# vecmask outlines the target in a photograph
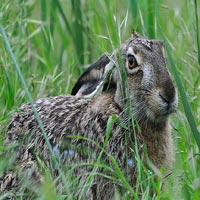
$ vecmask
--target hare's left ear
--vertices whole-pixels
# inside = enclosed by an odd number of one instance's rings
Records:
[[[113,83],[109,80],[111,76],[112,70],[114,68],[114,64],[113,61],[111,61],[110,55],[106,54],[104,54],[94,63],[89,66],[83,73],[79,78],[75,84],[73,88],[71,93],[72,95],[81,96],[85,98],[90,98],[97,95],[98,94],[109,87],[113,86]]]

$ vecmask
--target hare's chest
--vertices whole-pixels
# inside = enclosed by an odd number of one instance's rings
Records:
[[[151,164],[150,165],[151,168],[152,166],[158,169],[164,168],[167,172],[171,168],[173,161],[173,144],[171,136],[171,134],[167,135],[169,134],[164,135],[160,135],[160,137],[148,137],[144,139],[144,146],[142,152],[144,159],[146,164],[146,159],[149,159]],[[146,156],[143,155],[148,155]]]

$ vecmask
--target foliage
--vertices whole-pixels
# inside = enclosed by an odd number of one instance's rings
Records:
[[[133,29],[151,38],[163,39],[168,46],[169,60],[169,67],[176,81],[178,76],[182,86],[180,96],[179,110],[172,119],[176,157],[172,176],[168,178],[165,193],[161,194],[161,187],[159,183],[155,184],[151,177],[144,183],[142,176],[138,178],[138,185],[135,192],[128,184],[114,159],[110,158],[116,170],[118,180],[122,182],[130,193],[137,199],[137,191],[143,189],[142,199],[149,199],[150,188],[155,188],[153,199],[199,199],[200,193],[200,155],[197,143],[199,143],[197,131],[200,127],[200,108],[199,104],[200,94],[200,55],[199,51],[200,45],[199,18],[200,6],[197,0],[179,0],[175,2],[171,0],[138,1],[134,0],[112,1],[107,0],[95,1],[73,0],[69,1],[63,0],[2,0],[0,4],[0,23],[6,34],[11,47],[10,51],[6,50],[5,39],[0,35],[0,108],[0,152],[5,151],[3,140],[7,123],[11,112],[25,102],[30,100],[25,91],[21,82],[23,78],[28,89],[33,99],[65,93],[70,93],[73,84],[85,67],[105,52],[110,52],[128,37]],[[48,199],[54,198],[65,199],[53,189],[54,184],[48,186],[47,182],[51,182],[50,173],[47,173],[46,180],[40,193]],[[11,50],[20,69],[22,77],[18,73],[10,55]],[[7,164],[5,158],[0,158],[0,173],[6,168]],[[95,169],[99,167],[108,167],[98,161],[94,167],[93,173],[96,173]],[[192,127],[197,137],[193,137],[188,121],[193,123]],[[129,194],[125,192],[123,199],[130,199]],[[189,114],[185,115],[184,110],[190,109]],[[142,163],[138,163],[138,167],[143,170]],[[116,191],[116,200],[120,197]],[[108,136],[109,134],[109,121],[108,123]],[[142,182],[143,186],[138,186]]]

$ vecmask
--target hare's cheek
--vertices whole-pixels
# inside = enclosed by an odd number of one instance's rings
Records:
[[[133,89],[137,89],[142,83],[143,75],[143,71],[140,69],[138,69],[138,71],[132,74],[128,74],[128,80],[129,84],[131,87],[132,88],[133,86]]]

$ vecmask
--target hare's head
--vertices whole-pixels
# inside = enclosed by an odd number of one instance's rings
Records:
[[[129,106],[133,115],[137,120],[142,122],[146,121],[153,122],[158,122],[166,119],[168,115],[176,111],[177,107],[177,93],[167,68],[163,45],[162,41],[156,40],[152,40],[133,34],[125,43],[121,45],[120,49],[115,51],[112,55],[104,55],[84,72],[78,80],[73,89],[72,94],[86,97],[90,97],[104,93],[105,91],[109,92],[114,96],[114,100],[122,110],[126,110]],[[130,99],[129,103],[126,102]]]

